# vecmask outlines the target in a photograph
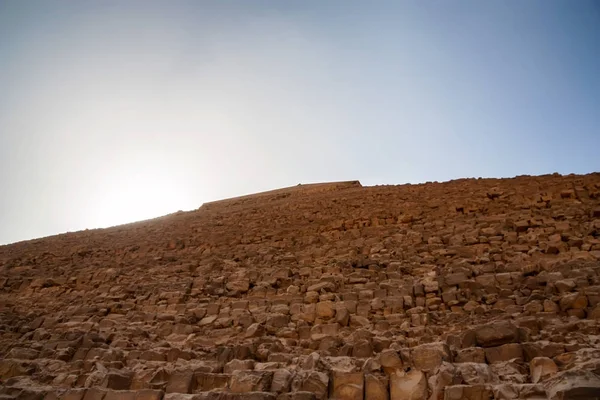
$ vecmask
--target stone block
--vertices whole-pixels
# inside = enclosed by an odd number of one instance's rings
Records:
[[[317,371],[299,371],[293,379],[291,388],[292,392],[299,391],[314,393],[317,400],[323,400],[327,398],[328,394],[329,378],[327,374]]]
[[[477,343],[480,347],[495,347],[504,344],[517,342],[519,337],[517,327],[507,321],[499,321],[477,327],[475,330],[475,335]]]
[[[456,363],[470,362],[479,363],[484,363],[486,362],[484,349],[479,347],[472,347],[468,348],[457,350],[457,354],[455,360]]]
[[[412,370],[406,374],[402,373],[395,373],[390,376],[390,400],[425,400],[427,397],[427,381],[424,373],[417,370]]]
[[[329,398],[331,399],[344,400],[362,400],[364,391],[364,377],[362,372],[343,372],[333,371],[332,375]]]
[[[191,393],[192,389],[193,389],[194,375],[193,371],[174,371],[170,376],[167,384],[165,390],[166,393]]]
[[[555,375],[558,371],[558,368],[555,362],[551,359],[547,357],[534,357],[530,362],[530,371],[531,379],[532,383],[537,383]]]
[[[456,385],[447,387],[444,393],[444,400],[489,400],[493,399],[493,392],[491,386],[485,385]]]
[[[226,374],[203,372],[196,372],[194,375],[196,391],[202,391],[221,390],[227,388],[230,379],[230,375]]]
[[[105,396],[103,400],[135,400],[136,398],[136,391],[124,390],[111,390],[107,391]]]
[[[365,400],[389,400],[389,381],[388,377],[379,375],[371,374],[365,374],[365,392],[364,394]]]
[[[235,393],[258,392],[265,392],[269,390],[271,385],[273,375],[273,371],[248,371],[238,370],[233,372],[230,383],[230,390]]]
[[[485,354],[487,362],[491,364],[497,362],[508,361],[512,359],[524,360],[523,350],[521,344],[515,343],[507,344],[495,347],[489,347],[485,349]]]
[[[286,369],[278,369],[273,372],[273,376],[271,386],[271,392],[280,393],[285,393],[289,392],[291,384],[293,377],[293,373]]]
[[[435,342],[417,346],[411,349],[411,357],[412,363],[416,369],[427,372],[433,370],[441,365],[442,361],[452,361],[451,357],[451,353],[446,343],[442,342]]]
[[[403,363],[397,351],[392,349],[385,349],[378,355],[378,360],[385,373],[389,375],[397,371],[398,370],[403,368]]]
[[[98,388],[88,388],[85,393],[83,400],[101,400],[105,397],[106,393],[106,390]]]

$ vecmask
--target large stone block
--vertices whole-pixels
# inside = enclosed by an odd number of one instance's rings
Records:
[[[254,360],[242,360],[234,359],[229,362],[224,366],[223,371],[225,373],[231,373],[236,370],[253,370],[254,368]]]
[[[395,373],[390,376],[390,400],[425,400],[427,397],[427,381],[424,373],[417,370],[412,370],[406,374],[402,373]]]
[[[537,383],[555,375],[558,371],[558,368],[555,362],[551,359],[547,357],[534,357],[530,362],[530,371],[531,379],[532,383]]]
[[[456,367],[452,364],[444,361],[439,368],[428,376],[428,384],[430,396],[428,400],[442,400],[444,395],[444,390],[446,386],[462,383],[462,378]]]
[[[600,399],[600,377],[591,371],[577,369],[564,371],[554,375],[546,384],[548,394],[548,398],[552,400],[567,400]]]
[[[389,375],[395,372],[403,367],[403,363],[397,351],[392,349],[384,349],[379,355],[378,360],[386,374]]]
[[[316,314],[318,318],[327,318],[325,319],[331,318],[335,316],[335,307],[333,302],[329,301],[321,301],[316,304]]]
[[[485,352],[483,348],[477,347],[472,347],[470,348],[462,349],[458,351],[454,362],[461,363],[466,362],[481,363],[485,363]]]
[[[416,369],[424,371],[431,371],[438,367],[442,364],[442,361],[452,361],[450,350],[446,343],[440,342],[433,343],[430,343],[417,346],[411,349],[411,359],[412,363]]]
[[[444,393],[444,400],[493,400],[493,394],[492,387],[487,385],[456,385],[447,387]]]
[[[66,400],[83,400],[84,397],[87,389],[79,388],[75,389],[71,389],[64,393],[62,398]]]
[[[311,392],[315,394],[316,398],[319,400],[327,399],[328,393],[329,378],[327,374],[317,371],[299,371],[295,376],[292,382],[292,387],[291,385],[292,392],[299,391]]]
[[[104,399],[105,400],[136,400],[136,391],[124,390],[110,390],[106,392]]]
[[[330,399],[345,400],[363,400],[364,384],[364,377],[362,372],[342,372],[334,371],[332,374],[332,380],[330,386]]]
[[[193,388],[194,378],[194,373],[191,371],[175,371],[170,375],[165,391],[167,393],[191,393]]]
[[[485,349],[485,354],[487,362],[491,364],[504,361],[508,361],[514,359],[523,360],[524,356],[521,344],[514,343],[507,344],[495,347],[490,347]]]
[[[274,371],[271,386],[271,392],[280,393],[285,393],[289,392],[293,376],[293,373],[286,369],[278,369]]]
[[[372,374],[365,374],[365,395],[365,400],[389,400],[389,380],[387,376],[384,376]]]
[[[518,328],[508,321],[499,321],[477,327],[475,330],[477,344],[482,347],[494,347],[509,343],[513,343],[517,342],[519,337],[518,332]]]
[[[248,371],[238,370],[233,372],[230,383],[230,390],[236,393],[259,392],[267,392],[270,388],[274,371]]]
[[[129,371],[120,371],[112,370],[105,375],[102,386],[109,389],[120,390],[128,390],[130,387],[132,381],[133,373]]]
[[[106,393],[106,389],[94,388],[88,388],[85,393],[83,400],[101,400],[105,397]]]
[[[456,368],[460,374],[465,384],[471,385],[493,383],[497,382],[497,378],[488,365],[484,363],[479,363],[468,362],[456,364]]]
[[[230,379],[230,375],[226,374],[222,374],[203,372],[197,372],[194,374],[195,384],[195,389],[198,391],[202,391],[221,390],[227,388]]]
[[[137,390],[135,400],[161,400],[163,397],[163,392],[158,390],[142,389],[144,390]]]

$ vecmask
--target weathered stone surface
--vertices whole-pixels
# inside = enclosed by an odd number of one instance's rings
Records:
[[[389,375],[395,372],[403,367],[403,363],[397,351],[392,349],[385,349],[380,353],[378,361],[383,368],[385,372]]]
[[[187,394],[173,393],[169,393],[164,395],[163,400],[209,400],[209,397],[204,394]]]
[[[300,371],[295,376],[292,382],[292,386],[291,387],[293,392],[297,391],[312,392],[318,400],[321,400],[326,398],[328,394],[329,378],[327,374],[316,371]]]
[[[102,400],[106,395],[107,391],[106,389],[96,388],[88,388],[85,392],[84,397],[83,395],[83,400]],[[152,392],[156,392],[160,394],[161,396],[159,399],[162,398],[162,393],[163,392],[157,391],[150,391]]]
[[[68,390],[63,394],[62,395],[65,400],[81,400],[84,398],[87,389],[72,389]]]
[[[234,359],[227,363],[223,368],[223,372],[227,374],[237,370],[253,370],[254,368],[254,364],[255,364],[254,360],[242,360]]]
[[[527,375],[528,371],[527,365],[523,363],[516,361],[510,360],[512,361],[502,361],[491,364],[490,368],[495,375],[503,382],[510,382],[519,384],[523,384],[529,382]]]
[[[286,369],[278,369],[274,371],[271,386],[271,392],[280,393],[285,393],[289,392],[293,376],[292,372]]]
[[[170,375],[165,391],[167,393],[190,393],[192,389],[193,379],[194,381],[194,375],[192,371],[175,371]]]
[[[123,390],[109,390],[104,397],[105,400],[135,400],[136,398],[136,393],[135,391]]]
[[[412,370],[405,374],[403,373],[395,373],[390,376],[390,400],[425,400],[427,397],[427,383],[425,375],[423,372],[416,370]]]
[[[482,347],[494,347],[509,343],[515,343],[518,339],[518,330],[513,324],[507,321],[502,321],[483,325],[475,329],[477,344]]]
[[[443,400],[445,388],[449,386],[462,383],[463,379],[460,373],[454,365],[445,361],[434,373],[429,373],[428,382],[430,396],[428,400]]]
[[[296,391],[296,392],[280,394],[277,398],[277,400],[315,400],[316,398],[315,394],[311,392],[303,391]]]
[[[216,396],[216,400],[276,400],[277,396],[275,394],[263,392],[236,393],[230,393],[225,392],[221,393],[206,393],[205,400],[213,400]]]
[[[451,354],[447,345],[442,342],[431,343],[418,346],[412,349],[411,354],[411,361],[418,370],[426,371],[431,371],[440,366],[443,361],[451,361]]]
[[[362,372],[336,372],[338,371],[332,373],[332,381],[331,379],[329,399],[348,400],[363,400],[364,384],[364,377]]]
[[[493,399],[493,394],[491,386],[480,384],[478,385],[456,385],[447,387],[444,396],[444,400],[489,400]]]
[[[224,389],[228,386],[229,382],[230,376],[226,374],[219,374],[204,372],[196,372],[194,375],[195,382],[195,387],[197,391],[209,391],[219,389]]]
[[[246,338],[259,337],[263,336],[265,334],[265,330],[263,325],[259,323],[252,323],[247,329],[245,335]]]
[[[455,362],[460,363],[464,362],[485,363],[486,361],[484,348],[475,347],[471,347],[473,348],[468,348],[459,350],[456,357]]]
[[[592,372],[584,370],[568,370],[556,374],[546,385],[549,399],[554,400],[564,400],[595,399],[600,398],[600,377]]]
[[[492,364],[493,363],[504,361],[508,361],[512,359],[516,359],[523,360],[523,353],[522,346],[517,343],[511,343],[503,345],[496,347],[490,347],[485,349],[485,357],[488,363]]]
[[[322,290],[328,291],[330,292],[335,290],[335,285],[333,282],[323,281],[325,282],[320,282],[311,286],[308,287],[307,290],[309,292],[313,291],[318,292]]]
[[[346,356],[340,356],[338,357],[325,357],[319,358],[320,364],[324,369],[328,371],[339,372],[357,372],[359,369],[356,359]]]
[[[532,383],[537,383],[550,377],[551,377],[558,372],[558,368],[555,362],[551,359],[547,357],[534,357],[530,362],[530,372]]]
[[[151,400],[162,396],[174,399],[233,400],[304,399],[336,397],[385,399],[411,386],[410,395],[435,400],[446,396],[514,398],[544,398],[551,388],[556,396],[593,395],[593,375],[578,376],[579,371],[600,372],[600,213],[600,174],[526,177],[510,179],[468,179],[449,182],[363,188],[355,182],[300,186],[203,205],[200,209],[113,228],[72,233],[0,247],[0,395],[13,398],[68,398],[87,400],[139,397],[142,389]]]
[[[162,391],[146,389],[142,389],[144,390],[140,390],[136,391],[136,395],[135,400],[162,400],[164,395]]]
[[[365,391],[364,396],[365,400],[389,400],[389,384],[388,377],[379,375],[369,374],[365,374],[364,381],[365,379]]]
[[[335,314],[335,310],[333,302],[329,301],[325,301],[317,303],[316,308],[316,313],[317,317],[322,318],[332,318]]]
[[[496,376],[492,371],[488,365],[483,363],[477,363],[468,362],[464,363],[456,364],[456,367],[461,376],[465,384],[472,385],[494,383],[498,380]]]
[[[230,384],[230,390],[236,393],[259,392],[267,392],[270,388],[273,375],[273,371],[251,371],[237,370],[232,373]]]
[[[131,384],[132,378],[132,373],[128,371],[111,371],[106,374],[102,384],[102,386],[109,389],[120,390],[125,390],[129,389]]]

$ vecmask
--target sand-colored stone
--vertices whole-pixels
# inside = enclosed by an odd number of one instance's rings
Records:
[[[302,185],[204,204],[196,210],[106,229],[87,230],[0,246],[0,388],[5,398],[175,400],[306,400],[336,398],[385,400],[399,398],[455,399],[522,398],[593,395],[599,386],[593,371],[599,371],[600,286],[600,173],[585,175],[522,176],[510,179],[470,179],[415,185],[363,187],[356,181]]]

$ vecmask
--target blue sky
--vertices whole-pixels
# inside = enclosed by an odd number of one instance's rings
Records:
[[[358,179],[366,185],[449,180],[464,177],[507,177],[524,174],[585,173],[600,171],[600,3],[596,1],[274,1],[0,1],[0,244],[85,228],[108,226],[198,207],[206,201],[308,182]]]

